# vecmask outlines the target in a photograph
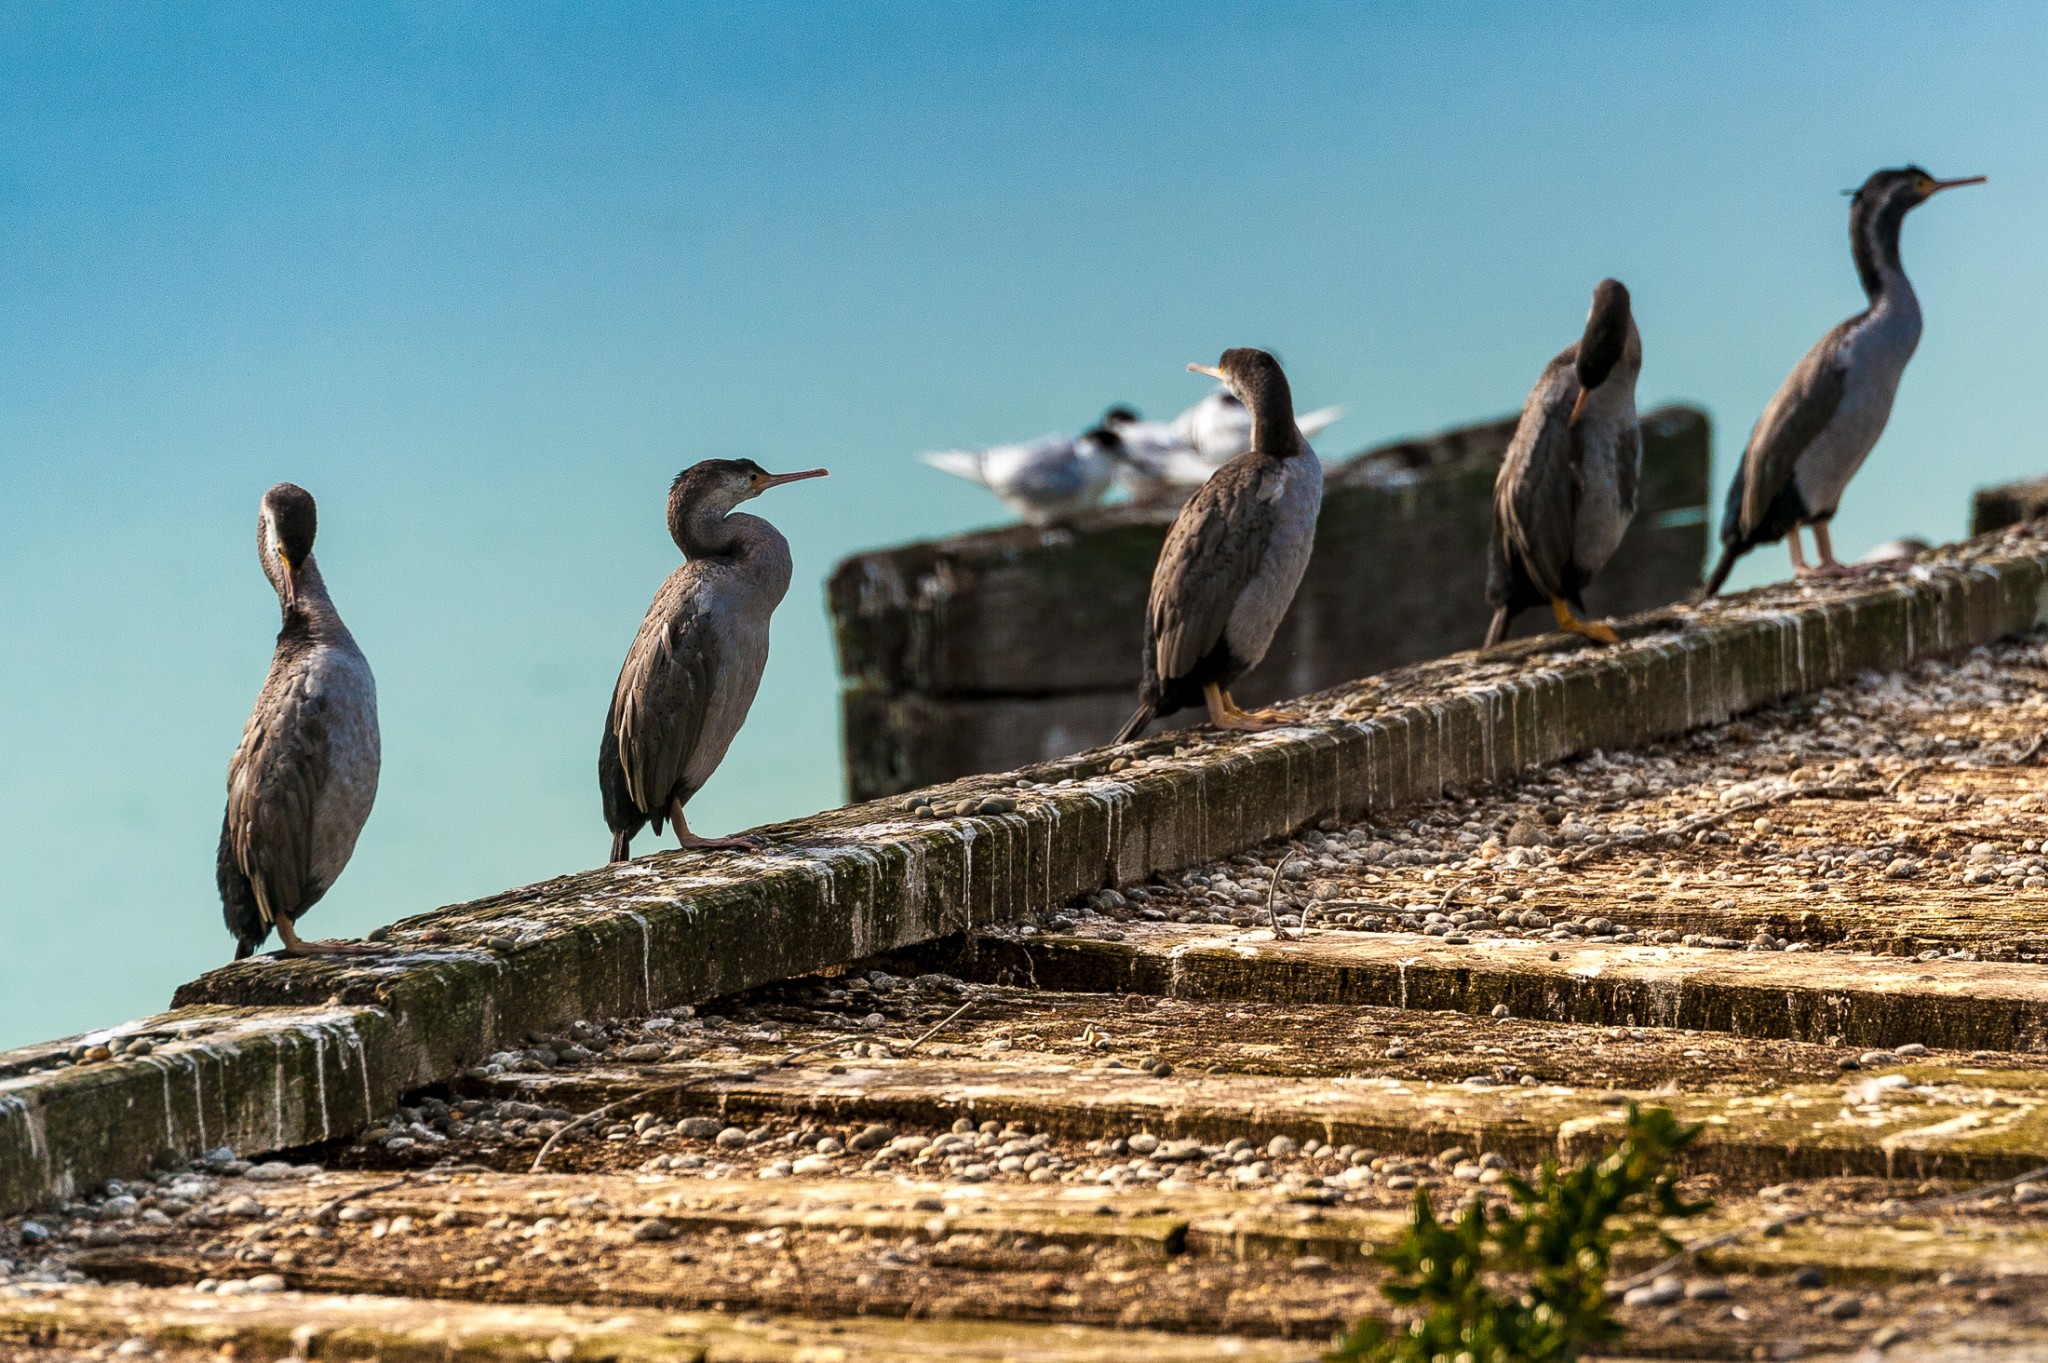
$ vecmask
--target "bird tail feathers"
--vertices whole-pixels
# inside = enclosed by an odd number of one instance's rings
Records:
[[[988,485],[982,452],[970,450],[925,451],[917,457],[929,466],[957,477],[984,486]]]
[[[1731,544],[1724,547],[1715,567],[1695,600],[1706,601],[1718,595],[1742,551],[1738,546]]]
[[[1343,417],[1347,409],[1342,405],[1334,405],[1316,409],[1297,417],[1297,425],[1304,437],[1312,439],[1325,429]]]
[[[1119,744],[1129,742],[1140,736],[1156,715],[1156,701],[1148,698],[1142,701],[1134,714],[1125,724],[1113,742]]]

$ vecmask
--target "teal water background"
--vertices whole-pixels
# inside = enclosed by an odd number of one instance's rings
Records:
[[[761,503],[795,544],[796,574],[755,716],[691,815],[709,833],[807,812],[839,800],[835,689],[820,583],[843,553],[996,520],[982,495],[911,462],[915,451],[1079,428],[1116,400],[1165,416],[1202,392],[1183,366],[1238,343],[1276,349],[1303,404],[1349,403],[1326,454],[1510,411],[1581,322],[1592,281],[1610,272],[1632,285],[1647,352],[1640,396],[1708,406],[1724,477],[1756,411],[1808,344],[1859,306],[1840,191],[1888,163],[1992,178],[1915,213],[1904,236],[1928,324],[1887,435],[1837,521],[1845,553],[1902,533],[1958,534],[1972,486],[2048,469],[2040,409],[2048,280],[2048,11],[2037,5],[1055,5],[0,4],[0,1045],[160,1008],[176,984],[230,955],[211,879],[225,765],[266,666],[277,615],[253,554],[256,499],[283,477],[320,497],[322,568],[380,679],[386,756],[382,792],[353,864],[308,927],[332,935],[603,860],[593,760],[607,693],[634,625],[676,555],[661,522],[667,479],[712,454],[834,470]],[[1782,549],[1755,554],[1737,585],[1783,574]]]

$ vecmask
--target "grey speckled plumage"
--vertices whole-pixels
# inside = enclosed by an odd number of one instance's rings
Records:
[[[1560,625],[1606,643],[1613,640],[1612,630],[1577,619],[1585,610],[1580,593],[1606,563],[1624,535],[1636,509],[1642,452],[1634,393],[1642,362],[1642,349],[1627,289],[1607,278],[1597,285],[1582,338],[1552,358],[1528,398],[1495,484],[1487,600],[1495,609],[1484,646],[1499,644],[1515,614],[1530,606],[1550,604]]]
[[[665,819],[672,823],[682,847],[755,847],[753,838],[701,839],[689,831],[682,808],[716,770],[748,714],[766,665],[771,615],[788,590],[793,566],[787,541],[767,520],[733,510],[740,503],[782,483],[825,475],[822,469],[777,476],[748,460],[707,460],[688,468],[673,482],[668,502],[668,529],[687,560],[663,582],[636,635],[617,679],[598,760],[605,818],[613,833],[611,860],[627,859],[632,837],[650,822],[658,834]]]
[[[1831,329],[1798,363],[1759,417],[1728,495],[1721,530],[1723,551],[1702,595],[1718,593],[1737,560],[1755,546],[1788,537],[1795,571],[1807,573],[1797,534],[1800,526],[1812,527],[1823,573],[1844,571],[1834,558],[1828,527],[1846,487],[1883,433],[1904,370],[1921,337],[1922,319],[1917,297],[1899,259],[1899,236],[1906,213],[1943,189],[1982,182],[1982,176],[1939,182],[1918,167],[1876,171],[1857,191],[1851,210],[1852,252],[1870,307]]]
[[[919,458],[931,467],[986,487],[1028,524],[1047,526],[1099,505],[1116,477],[1115,442],[1098,429],[1073,437],[1049,435],[1028,443],[999,446],[983,450],[928,451]]]
[[[285,482],[266,492],[259,517],[259,555],[283,606],[283,624],[266,680],[229,766],[227,801],[217,859],[217,880],[229,929],[238,941],[237,959],[253,954],[276,926],[289,952],[346,950],[338,945],[299,942],[294,925],[328,891],[346,865],[374,802],[381,760],[375,685],[369,665],[333,605],[311,552],[316,523],[314,500],[302,489]]]
[[[1148,603],[1140,704],[1116,741],[1137,737],[1154,718],[1206,703],[1213,722],[1228,728],[1263,728],[1293,721],[1277,713],[1245,714],[1229,698],[1229,687],[1262,659],[1307,567],[1322,496],[1322,465],[1296,428],[1289,385],[1278,364],[1264,351],[1243,348],[1226,351],[1216,370],[1189,366],[1222,379],[1254,414],[1253,448],[1222,466],[1187,502],[1173,522],[1155,567]]]

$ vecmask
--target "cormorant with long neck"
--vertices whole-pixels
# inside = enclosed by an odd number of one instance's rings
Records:
[[[1915,165],[1873,173],[1853,195],[1850,226],[1854,262],[1870,307],[1833,328],[1801,360],[1765,408],[1750,437],[1738,475],[1730,486],[1721,529],[1723,550],[1702,594],[1708,598],[1720,590],[1735,562],[1754,546],[1790,536],[1790,554],[1798,577],[1851,572],[1835,559],[1828,527],[1846,487],[1883,432],[1904,369],[1921,336],[1922,318],[1917,298],[1900,262],[1899,237],[1905,214],[1942,190],[1984,182],[1982,176],[1939,181]],[[1819,559],[1817,567],[1806,565],[1797,533],[1801,525],[1812,529]]]
[[[1634,395],[1643,355],[1627,289],[1611,277],[1597,284],[1582,338],[1552,358],[1527,400],[1496,481],[1493,500],[1494,526],[1486,598],[1495,609],[1484,647],[1499,644],[1515,614],[1531,605],[1550,604],[1559,627],[1602,643],[1617,642],[1610,626],[1584,621],[1583,588],[1611,557],[1636,511],[1641,445]]]
[[[686,561],[666,578],[645,616],[618,677],[605,725],[598,766],[605,818],[613,833],[611,861],[627,860],[632,837],[650,821],[658,834],[666,818],[684,849],[752,849],[761,844],[754,838],[701,838],[688,829],[683,806],[712,776],[747,716],[766,665],[771,615],[791,584],[792,564],[788,542],[772,523],[734,508],[774,486],[827,475],[824,468],[773,476],[751,460],[713,459],[694,464],[673,480],[667,504],[668,528]]]
[[[265,494],[260,508],[258,545],[261,564],[282,605],[283,623],[266,680],[229,767],[227,803],[217,859],[217,878],[227,926],[238,942],[237,959],[251,955],[276,928],[287,955],[366,954],[384,949],[369,944],[302,940],[296,923],[330,888],[347,863],[373,805],[381,766],[375,683],[369,665],[336,610],[312,555],[318,516],[313,496],[292,483],[279,483]]]
[[[1298,586],[1310,556],[1322,495],[1322,465],[1296,424],[1288,380],[1273,357],[1260,349],[1238,348],[1225,351],[1216,367],[1187,366],[1222,381],[1251,414],[1252,445],[1205,481],[1175,517],[1155,567],[1148,603],[1140,704],[1115,741],[1134,739],[1155,718],[1198,704],[1205,704],[1212,724],[1225,729],[1262,730],[1299,722],[1299,717],[1276,711],[1243,712],[1231,698],[1228,688],[1262,659]]]

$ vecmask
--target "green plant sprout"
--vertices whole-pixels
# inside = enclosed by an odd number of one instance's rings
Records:
[[[1328,1363],[1568,1363],[1620,1334],[1605,1292],[1613,1248],[1666,1218],[1695,1216],[1711,1207],[1710,1201],[1685,1202],[1668,1167],[1673,1156],[1700,1136],[1701,1125],[1681,1125],[1664,1107],[1642,1111],[1631,1103],[1621,1142],[1608,1155],[1561,1172],[1555,1160],[1545,1161],[1534,1184],[1510,1174],[1504,1180],[1517,1205],[1489,1210],[1475,1198],[1452,1223],[1437,1220],[1427,1189],[1417,1189],[1411,1222],[1401,1240],[1375,1256],[1391,1272],[1381,1291],[1397,1307],[1421,1309],[1404,1329],[1378,1317],[1367,1317],[1327,1355]]]

